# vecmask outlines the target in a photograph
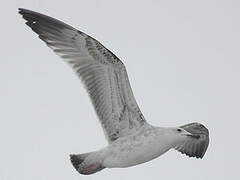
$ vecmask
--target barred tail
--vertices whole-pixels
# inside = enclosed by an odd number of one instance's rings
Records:
[[[86,163],[85,160],[88,156],[92,154],[93,153],[87,153],[83,154],[76,154],[78,155],[71,154],[70,157],[71,162],[75,169],[81,174],[85,175],[89,175],[97,172],[105,168],[106,167],[103,167],[101,163],[97,162],[90,163],[90,165],[87,161]]]

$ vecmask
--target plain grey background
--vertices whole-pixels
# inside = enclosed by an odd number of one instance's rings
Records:
[[[215,179],[222,180],[239,178],[239,150],[240,88],[239,84],[240,72],[240,34],[240,1],[236,0],[173,0],[165,1],[159,0],[143,1],[135,0],[131,1],[125,0],[118,1],[108,0],[50,0],[12,0],[2,2],[0,14],[1,29],[0,92],[0,180],[30,179],[41,180],[58,180],[97,179],[101,180],[144,179],[162,179],[209,180]],[[148,122],[154,125],[163,126],[175,126],[197,121],[207,126],[210,131],[210,144],[205,157],[201,160],[190,158],[173,150],[154,160],[134,167],[122,169],[107,169],[90,176],[80,176],[73,168],[69,160],[69,153],[82,153],[99,149],[107,145],[93,108],[85,91],[82,84],[69,67],[44,44],[37,37],[24,23],[25,22],[17,12],[18,7],[31,9],[51,16],[61,20],[96,38],[117,55],[126,65],[133,90],[139,105]]]

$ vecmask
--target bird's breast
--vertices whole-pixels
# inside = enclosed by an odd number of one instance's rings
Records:
[[[127,167],[132,166],[149,161],[161,155],[167,151],[171,148],[170,145],[169,146],[167,142],[164,142],[165,137],[159,137],[159,134],[153,131],[146,130],[141,133],[119,139],[115,142],[113,142],[108,148],[107,146],[108,154],[108,155],[104,161],[104,166],[109,168],[116,167]]]

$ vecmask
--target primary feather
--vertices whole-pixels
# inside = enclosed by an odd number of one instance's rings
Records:
[[[39,13],[24,9],[19,9],[19,12],[27,22],[26,23],[32,30],[38,34],[40,39],[44,41],[54,52],[64,59],[73,69],[82,81],[84,84],[91,99],[93,105],[101,123],[108,141],[111,142],[123,136],[130,134],[135,131],[144,124],[145,120],[137,104],[131,89],[125,66],[115,55],[95,39],[80,31],[58,20]]]

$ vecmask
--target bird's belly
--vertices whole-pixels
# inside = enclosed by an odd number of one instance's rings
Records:
[[[167,145],[164,142],[158,141],[153,137],[147,137],[149,138],[145,138],[141,139],[141,138],[133,140],[126,140],[125,142],[118,144],[109,147],[109,155],[104,161],[104,166],[109,168],[118,167],[127,167],[132,166],[146,162],[151,160],[161,155],[170,149],[171,147]]]

